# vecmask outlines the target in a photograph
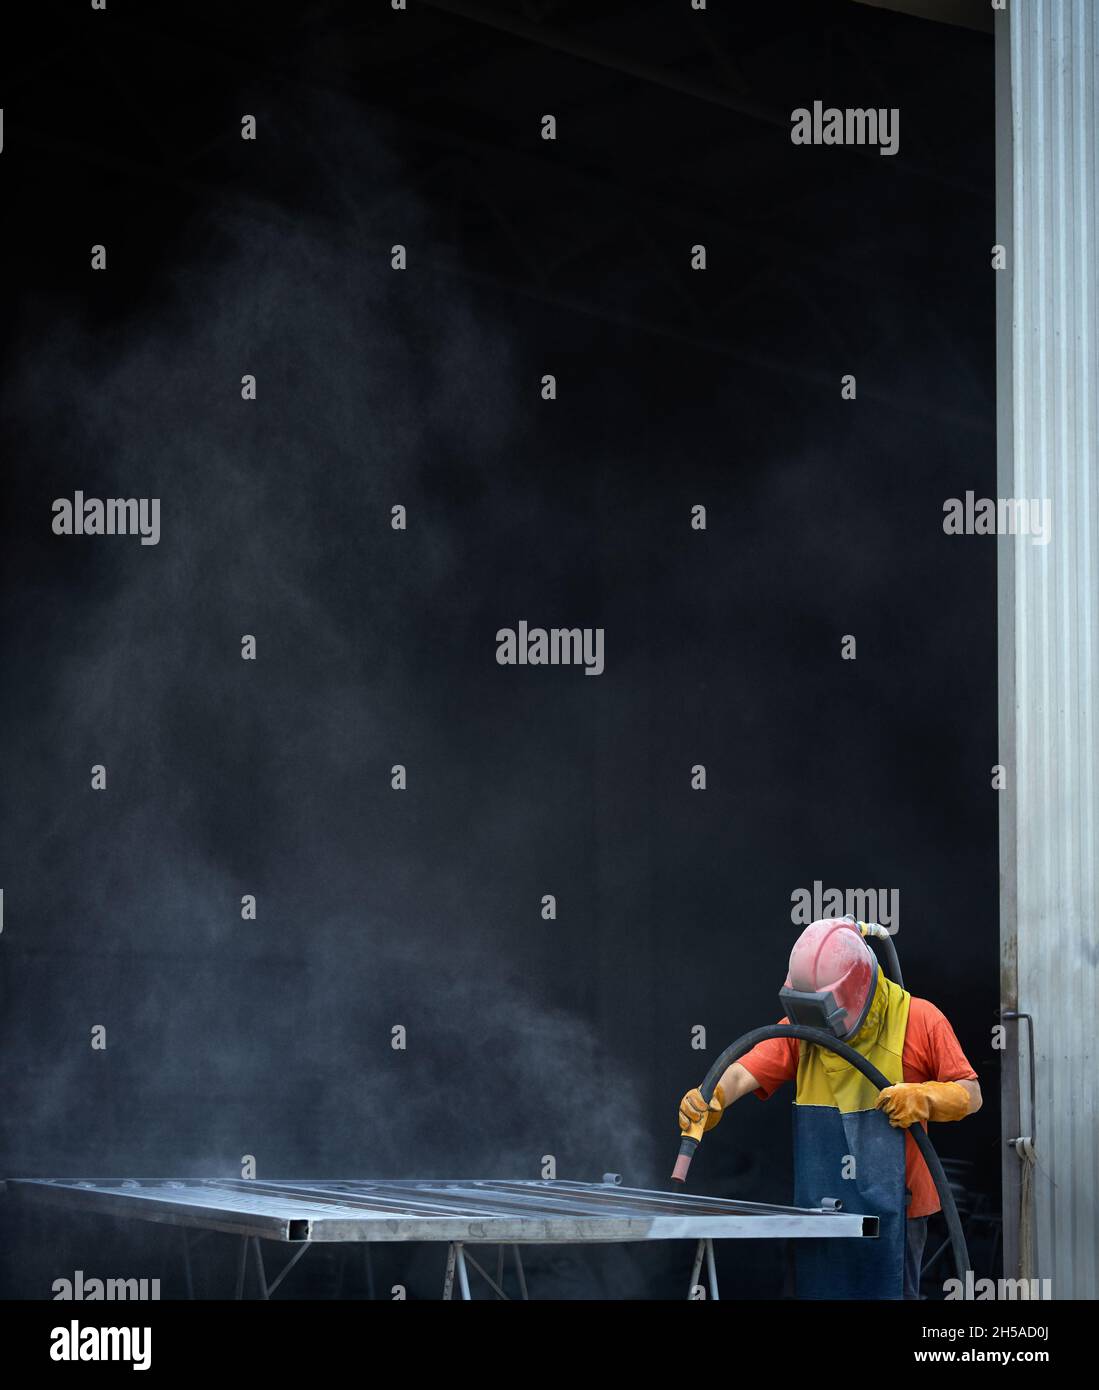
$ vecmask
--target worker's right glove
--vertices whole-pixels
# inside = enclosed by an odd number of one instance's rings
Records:
[[[688,1131],[695,1128],[702,1122],[704,1131],[708,1131],[718,1125],[725,1107],[725,1095],[720,1083],[716,1086],[712,1100],[707,1104],[698,1088],[691,1089],[681,1100],[679,1110],[679,1123],[681,1130]]]

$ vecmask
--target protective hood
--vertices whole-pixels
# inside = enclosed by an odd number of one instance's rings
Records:
[[[788,976],[779,996],[782,1008],[792,1022],[822,1029],[845,1041],[852,1039],[864,1023],[879,980],[880,970],[876,957],[864,941],[856,923],[842,919],[822,919],[809,925],[797,940],[790,955]]]

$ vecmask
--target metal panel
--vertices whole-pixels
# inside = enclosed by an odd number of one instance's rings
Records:
[[[1005,1274],[1051,1279],[1054,1298],[1098,1298],[1099,1084],[1095,1040],[1099,925],[1096,847],[1099,781],[1093,700],[1099,685],[1099,532],[1096,417],[1099,401],[1097,312],[1099,57],[1095,0],[1013,0],[997,20],[999,240],[1008,247],[1009,267],[999,301],[1000,497],[1050,499],[1053,537],[1047,546],[1019,537],[999,539],[1000,756],[1010,780],[1001,800],[1002,1004],[1034,1016],[1036,1114],[1030,1115],[1031,1080],[1019,1021],[1010,1024],[1003,1093],[1005,1142],[1033,1136],[1036,1167],[1028,1167],[1009,1146],[1005,1158]],[[1025,1174],[1032,1184],[1033,1254],[1020,1181]]]
[[[111,1215],[292,1242],[425,1241],[509,1243],[583,1243],[716,1238],[876,1238],[878,1218],[839,1211],[759,1204],[678,1193],[671,1194],[593,1183],[516,1181],[345,1181],[341,1182],[12,1180],[10,1190],[31,1200]]]

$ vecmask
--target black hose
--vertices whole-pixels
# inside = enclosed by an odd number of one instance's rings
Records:
[[[726,1048],[712,1065],[699,1089],[708,1104],[721,1077],[729,1066],[762,1041],[779,1038],[792,1038],[820,1046],[841,1056],[880,1089],[892,1084],[876,1067],[846,1043],[823,1030],[801,1025],[785,1024],[766,1026],[749,1032]],[[965,1238],[951,1188],[941,1163],[922,1124],[916,1123],[909,1130],[927,1164],[936,1187],[948,1229],[958,1278],[965,1282],[970,1266]],[[679,1182],[685,1181],[690,1162],[698,1146],[698,1140],[685,1135],[681,1141],[674,1177]]]
[[[897,952],[892,936],[888,935],[876,936],[867,939],[873,940],[876,946],[879,941],[886,956],[886,961],[884,972],[891,981],[903,988],[903,980]]]

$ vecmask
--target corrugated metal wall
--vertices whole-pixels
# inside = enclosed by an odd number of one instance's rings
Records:
[[[1021,1160],[1005,1146],[1005,1274],[1015,1275],[1021,1251],[1028,1275],[1051,1279],[1054,1298],[1099,1298],[1099,1048],[1099,893],[1096,834],[1099,823],[1099,765],[1094,706],[1099,679],[1099,463],[1096,422],[1099,411],[1099,46],[1096,0],[1012,0],[997,21],[998,110],[998,234],[1010,257],[1000,292],[1000,497],[1050,499],[1053,538],[1044,546],[1022,537],[1000,539],[1000,751],[1010,779],[1001,801],[1003,1005],[1034,1015],[1036,1113],[1031,1117],[1024,1026],[1010,1024],[1004,1088],[1004,1140],[1034,1133],[1036,1165],[1031,1171],[1033,1227],[1019,1229]]]

